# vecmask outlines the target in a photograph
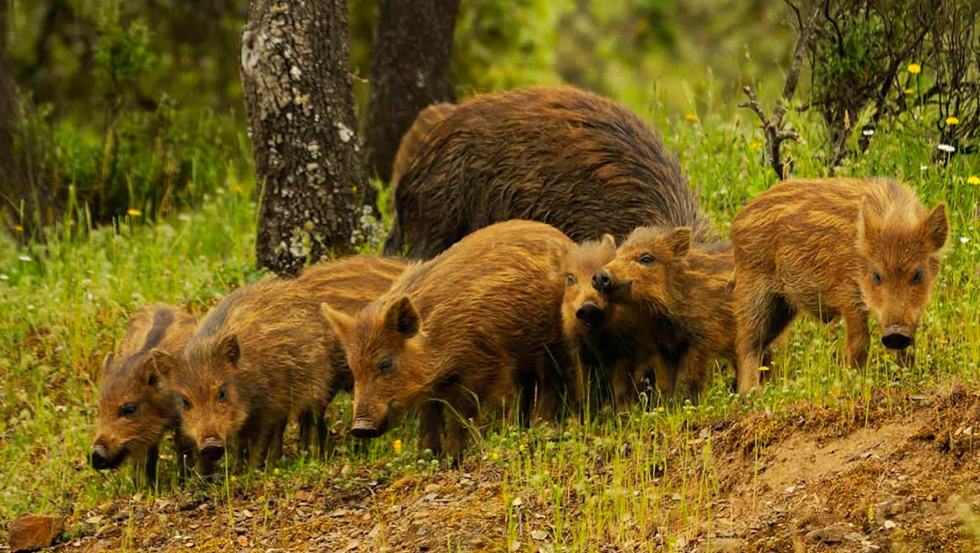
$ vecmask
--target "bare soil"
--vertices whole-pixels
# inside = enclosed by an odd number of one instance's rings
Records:
[[[601,551],[801,551],[914,551],[957,552],[979,551],[980,504],[980,390],[957,387],[929,396],[878,397],[845,416],[829,409],[802,405],[777,420],[767,413],[752,413],[738,420],[717,422],[710,431],[718,488],[689,539],[667,543],[652,528],[645,542],[599,545]],[[255,551],[508,551],[508,525],[516,527],[517,551],[564,550],[555,546],[548,517],[530,497],[515,507],[505,505],[506,482],[500,468],[473,458],[460,470],[443,470],[428,478],[407,478],[343,493],[328,489],[268,490],[266,497],[235,493],[217,503],[185,495],[150,501],[134,499],[118,500],[93,511],[71,515],[66,526],[74,531],[70,541],[55,547],[60,551],[142,550]],[[581,506],[570,502],[567,515],[572,520]]]

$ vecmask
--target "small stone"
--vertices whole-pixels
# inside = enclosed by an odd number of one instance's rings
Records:
[[[893,529],[898,526],[897,525],[896,523],[890,520],[886,520],[883,525],[883,526],[885,530],[889,530]]]
[[[543,530],[534,530],[530,533],[533,540],[542,541],[548,538],[548,533]]]
[[[63,530],[63,520],[59,517],[28,514],[23,514],[13,519],[10,524],[9,548],[11,552],[29,551],[43,548],[50,547]]]
[[[841,523],[812,531],[806,534],[805,539],[812,541],[817,541],[829,544],[836,544],[842,542],[844,538],[844,534],[848,532],[849,528]]]
[[[510,550],[510,551],[515,552],[520,550],[522,545],[520,541],[515,540],[512,544]]]
[[[424,494],[425,492],[427,494],[436,492],[440,490],[441,486],[437,484],[428,484],[424,490]]]
[[[512,506],[514,507],[518,507],[522,506],[523,502],[521,498],[519,497],[515,497],[512,502]]]

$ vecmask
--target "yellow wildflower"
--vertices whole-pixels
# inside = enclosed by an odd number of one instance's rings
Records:
[[[759,367],[758,366],[758,371],[763,372],[769,371],[771,367],[763,365]]]
[[[499,460],[499,453],[497,452],[492,452],[491,457],[492,460]]]
[[[749,145],[750,150],[755,150],[761,147],[761,143],[757,141],[752,141]]]
[[[401,454],[402,450],[402,440],[398,439],[394,439],[393,446],[396,454]]]
[[[24,227],[21,225],[15,225],[14,228],[15,231],[20,232],[24,232]]]
[[[950,116],[946,118],[945,123],[948,125],[958,125],[960,121],[957,117],[953,116]]]
[[[970,175],[967,179],[967,183],[973,185],[980,185],[980,176],[973,174],[974,175]]]
[[[694,123],[698,122],[698,118],[696,114],[692,113],[687,113],[685,116],[685,120],[689,122]]]
[[[230,478],[231,483],[236,483],[238,479],[237,478],[236,476],[232,475]]]
[[[774,359],[770,361],[770,365],[772,366],[776,366],[777,362]]]
[[[905,88],[902,93],[906,96],[910,96],[914,93],[913,89],[909,88]]]
[[[277,476],[280,474],[280,470],[277,468],[276,467],[273,471],[273,474]]]
[[[232,188],[234,192],[240,195],[243,194],[244,189],[243,188],[241,184],[235,184]]]
[[[524,444],[520,444],[519,448],[519,452],[523,453],[524,452],[526,451],[526,447]]]
[[[657,409],[658,412],[663,413],[665,412],[665,407],[663,406],[659,406]]]
[[[921,68],[920,64],[916,63],[912,63],[908,65],[907,69],[909,73],[913,74],[917,74],[921,73]]]
[[[943,338],[939,338],[937,342],[941,345],[946,345],[949,343],[947,339]]]
[[[132,217],[137,217],[141,215],[141,211],[137,209],[133,208],[129,208],[126,214]]]

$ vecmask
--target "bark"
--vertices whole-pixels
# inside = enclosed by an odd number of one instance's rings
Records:
[[[8,0],[0,0],[0,201],[8,223],[23,227],[30,219],[30,206],[27,182],[24,177],[22,165],[16,153],[15,139],[18,119],[16,92],[11,65],[6,55],[6,35],[10,6]]]
[[[308,262],[315,262],[328,253],[340,254],[353,249],[352,238],[366,189],[354,111],[350,73],[346,0],[252,0],[242,37],[241,70],[258,186],[262,190],[256,249],[257,264],[280,274],[295,274]]]
[[[455,24],[460,0],[381,0],[370,69],[370,92],[366,138],[368,171],[375,172],[383,182],[390,182],[393,163],[401,139],[421,110],[433,103],[455,101],[450,72],[450,62]]]

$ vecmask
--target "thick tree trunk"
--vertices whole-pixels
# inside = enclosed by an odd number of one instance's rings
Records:
[[[381,0],[370,70],[370,96],[366,138],[368,171],[374,171],[382,181],[390,181],[393,162],[400,140],[421,110],[433,103],[455,101],[450,72],[450,63],[454,30],[460,0]]]
[[[18,118],[17,110],[16,89],[10,64],[5,53],[6,43],[7,24],[10,6],[8,0],[0,0],[0,203],[0,212],[4,213],[8,223],[19,225],[22,230],[23,225],[31,220],[29,211],[32,206],[28,205],[27,184],[24,178],[21,164],[16,154],[15,141],[16,126]]]
[[[341,253],[352,250],[352,236],[358,222],[358,207],[368,189],[364,175],[353,104],[349,59],[346,0],[252,0],[242,37],[241,70],[258,185],[262,191],[256,248],[257,264],[280,274],[296,274],[308,261],[315,262],[328,252]]]

